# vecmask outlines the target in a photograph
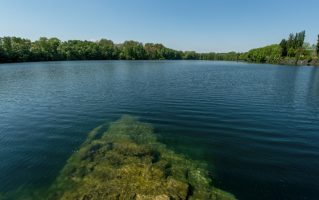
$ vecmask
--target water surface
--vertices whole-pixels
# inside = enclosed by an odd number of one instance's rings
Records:
[[[116,120],[124,114],[129,114],[137,117],[142,121],[152,123],[161,141],[177,152],[183,153],[194,159],[207,162],[214,177],[214,184],[223,189],[234,194],[240,199],[318,199],[319,190],[319,68],[252,64],[229,62],[187,61],[76,61],[70,62],[0,64],[0,193],[4,194],[29,191],[48,186],[52,183],[67,160],[85,139],[89,131],[98,125]]]

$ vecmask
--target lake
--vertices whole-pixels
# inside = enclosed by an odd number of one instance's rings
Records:
[[[151,123],[154,127],[159,140],[178,153],[182,153],[195,160],[205,161],[213,175],[214,185],[235,195],[240,199],[318,199],[319,192],[319,68],[239,63],[231,62],[195,61],[75,61],[71,62],[49,62],[6,64],[0,64],[0,193],[6,195],[17,194],[22,195],[28,191],[47,187],[52,183],[67,160],[86,138],[89,131],[101,124],[117,120],[124,114],[135,116],[141,121]]]

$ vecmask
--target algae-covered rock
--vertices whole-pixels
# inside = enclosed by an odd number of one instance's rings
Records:
[[[180,199],[235,199],[233,195],[213,187],[211,180],[207,175],[204,164],[196,161],[191,160],[182,155],[176,153],[157,141],[153,128],[148,124],[139,122],[134,118],[129,116],[125,116],[111,124],[106,132],[101,135],[102,126],[96,128],[89,134],[88,138],[82,145],[78,151],[72,155],[56,180],[50,189],[48,199],[59,199],[63,200],[76,199],[82,200],[113,199],[159,200]]]

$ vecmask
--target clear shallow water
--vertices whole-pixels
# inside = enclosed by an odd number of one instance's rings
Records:
[[[177,61],[88,61],[86,62],[65,62],[1,64],[0,69],[0,193],[6,193],[20,189],[21,193],[25,189],[44,187],[52,182],[71,154],[85,139],[89,131],[100,124],[116,120],[123,114],[130,114],[138,117],[142,121],[153,123],[162,142],[179,152],[187,154],[192,158],[206,161],[214,175],[216,185],[234,194],[240,199],[318,199],[319,190],[319,68],[311,67],[296,67],[225,62]]]

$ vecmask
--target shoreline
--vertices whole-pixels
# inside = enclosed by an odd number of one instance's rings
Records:
[[[292,58],[284,58],[277,62],[255,62],[243,60],[214,60],[188,59],[174,59],[176,60],[168,59],[160,59],[162,60],[155,59],[149,60],[145,59],[139,60],[135,60],[115,59],[104,59],[84,60],[62,60],[42,61],[32,61],[12,62],[0,62],[0,65],[8,64],[12,64],[33,63],[39,63],[43,62],[47,63],[54,62],[69,62],[76,61],[74,62],[81,61],[130,61],[134,61],[132,62],[139,61],[215,61],[236,62],[240,62],[250,64],[267,64],[280,65],[295,66],[299,67],[304,66],[315,67],[319,67],[319,59],[313,59],[311,60],[307,59],[303,60],[299,60]]]

